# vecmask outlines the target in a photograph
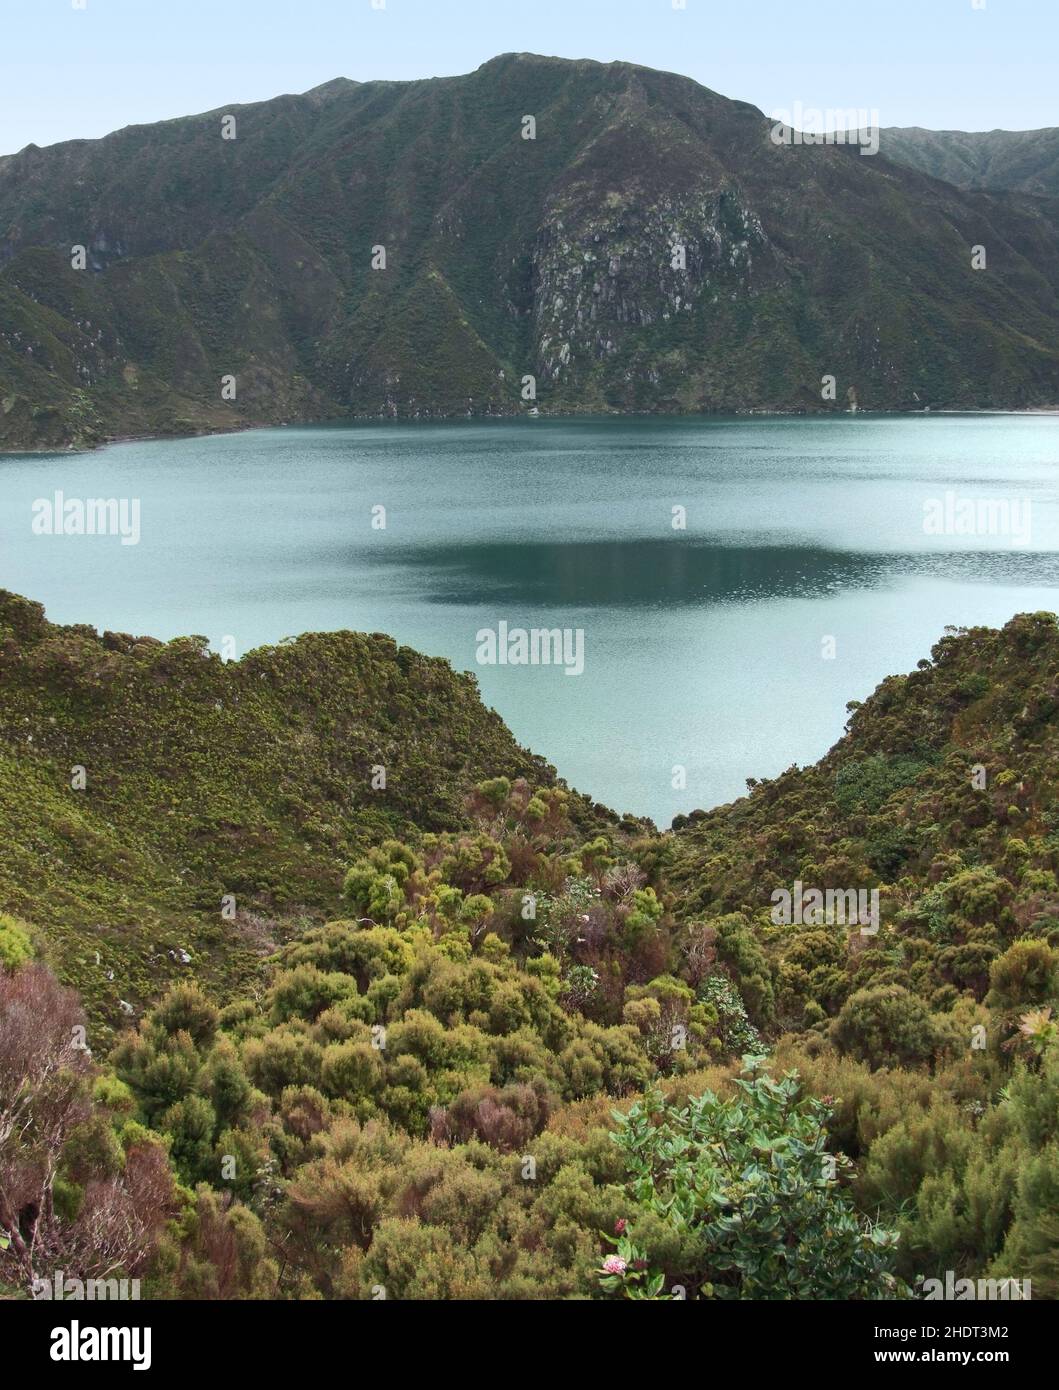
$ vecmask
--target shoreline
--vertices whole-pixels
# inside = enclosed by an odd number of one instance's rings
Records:
[[[87,455],[121,444],[173,441],[218,437],[260,430],[335,427],[358,425],[429,425],[530,420],[537,422],[548,420],[737,420],[754,418],[819,419],[852,419],[863,416],[916,419],[937,416],[1059,417],[1059,405],[1012,409],[1008,408],[944,407],[910,410],[868,410],[812,411],[771,407],[746,407],[730,411],[669,412],[601,410],[558,410],[531,416],[528,412],[474,415],[445,415],[425,417],[396,417],[388,415],[355,415],[314,420],[243,423],[229,427],[173,433],[119,435],[109,436],[95,444],[0,449],[0,461],[7,458]]]

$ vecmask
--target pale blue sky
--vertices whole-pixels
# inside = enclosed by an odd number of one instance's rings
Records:
[[[515,50],[634,62],[684,73],[716,90],[766,109],[802,107],[878,109],[880,124],[969,129],[1020,129],[1059,125],[1059,0],[964,0],[690,0],[681,12],[668,0],[388,0],[380,11],[368,0],[0,0],[0,153],[70,138],[99,136],[117,128],[306,89],[334,77],[403,79],[468,72],[498,53]]]

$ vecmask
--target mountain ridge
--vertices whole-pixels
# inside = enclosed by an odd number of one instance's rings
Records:
[[[1053,199],[1059,196],[1059,127],[1020,131],[995,130],[978,132],[951,130],[931,130],[920,127],[889,127],[879,130],[881,149],[891,159],[965,189],[978,188],[993,192],[1008,191]]]
[[[0,159],[0,449],[86,447],[117,437],[192,433],[290,421],[518,414],[532,405],[559,412],[717,411],[1047,407],[1059,403],[1059,217],[1039,198],[962,191],[917,171],[846,146],[776,146],[763,113],[679,76],[628,64],[501,54],[468,75],[396,83],[331,80],[310,92],[125,130]],[[972,246],[988,248],[988,270],[971,269]],[[84,246],[85,270],[71,268],[72,247]],[[225,116],[235,118],[235,139],[221,139]]]

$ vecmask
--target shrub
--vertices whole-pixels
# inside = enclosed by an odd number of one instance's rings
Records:
[[[615,1112],[619,1127],[614,1137],[626,1159],[628,1192],[633,1206],[627,1235],[634,1249],[640,1237],[640,1213],[650,1213],[657,1220],[643,1224],[644,1239],[659,1231],[681,1237],[678,1266],[650,1269],[652,1251],[644,1251],[650,1271],[634,1284],[658,1296],[664,1287],[682,1286],[689,1296],[754,1299],[860,1299],[893,1297],[904,1292],[891,1275],[895,1234],[861,1222],[835,1180],[846,1160],[827,1153],[827,1106],[801,1096],[795,1072],[776,1083],[751,1064],[733,1099],[721,1100],[709,1090],[683,1108],[665,1103],[658,1092],[650,1092],[625,1115]],[[638,1269],[619,1270],[613,1289],[624,1289]]]
[[[992,963],[989,972],[990,989],[986,999],[987,1006],[1007,1014],[1014,1013],[1030,1005],[1042,1005],[1051,1002],[1059,991],[1059,953],[1041,939],[1024,939],[1016,942]]]
[[[929,1009],[923,1001],[899,985],[892,984],[858,990],[845,1002],[831,1028],[832,1039],[841,1051],[876,1068],[883,1065],[910,1066],[925,1062],[933,1056],[935,1035]]]
[[[32,941],[27,925],[17,918],[4,914],[0,914],[0,968],[13,971],[31,959],[34,953]]]

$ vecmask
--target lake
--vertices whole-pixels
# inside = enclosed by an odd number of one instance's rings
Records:
[[[193,439],[123,443],[92,454],[0,456],[0,585],[45,603],[50,619],[155,636],[202,633],[218,648],[231,636],[238,653],[306,630],[375,630],[476,673],[483,693],[523,743],[547,757],[569,783],[614,807],[669,823],[673,815],[740,796],[747,777],[766,777],[821,756],[843,731],[846,701],[863,698],[888,674],[911,670],[950,625],[1001,624],[1017,612],[1059,608],[1059,417],[998,415],[868,416],[825,417],[589,418],[280,428]],[[125,545],[117,535],[35,535],[34,502],[116,497],[139,502],[139,543]],[[500,632],[559,628],[581,643],[584,670],[574,676],[557,664],[479,664],[483,631]]]

